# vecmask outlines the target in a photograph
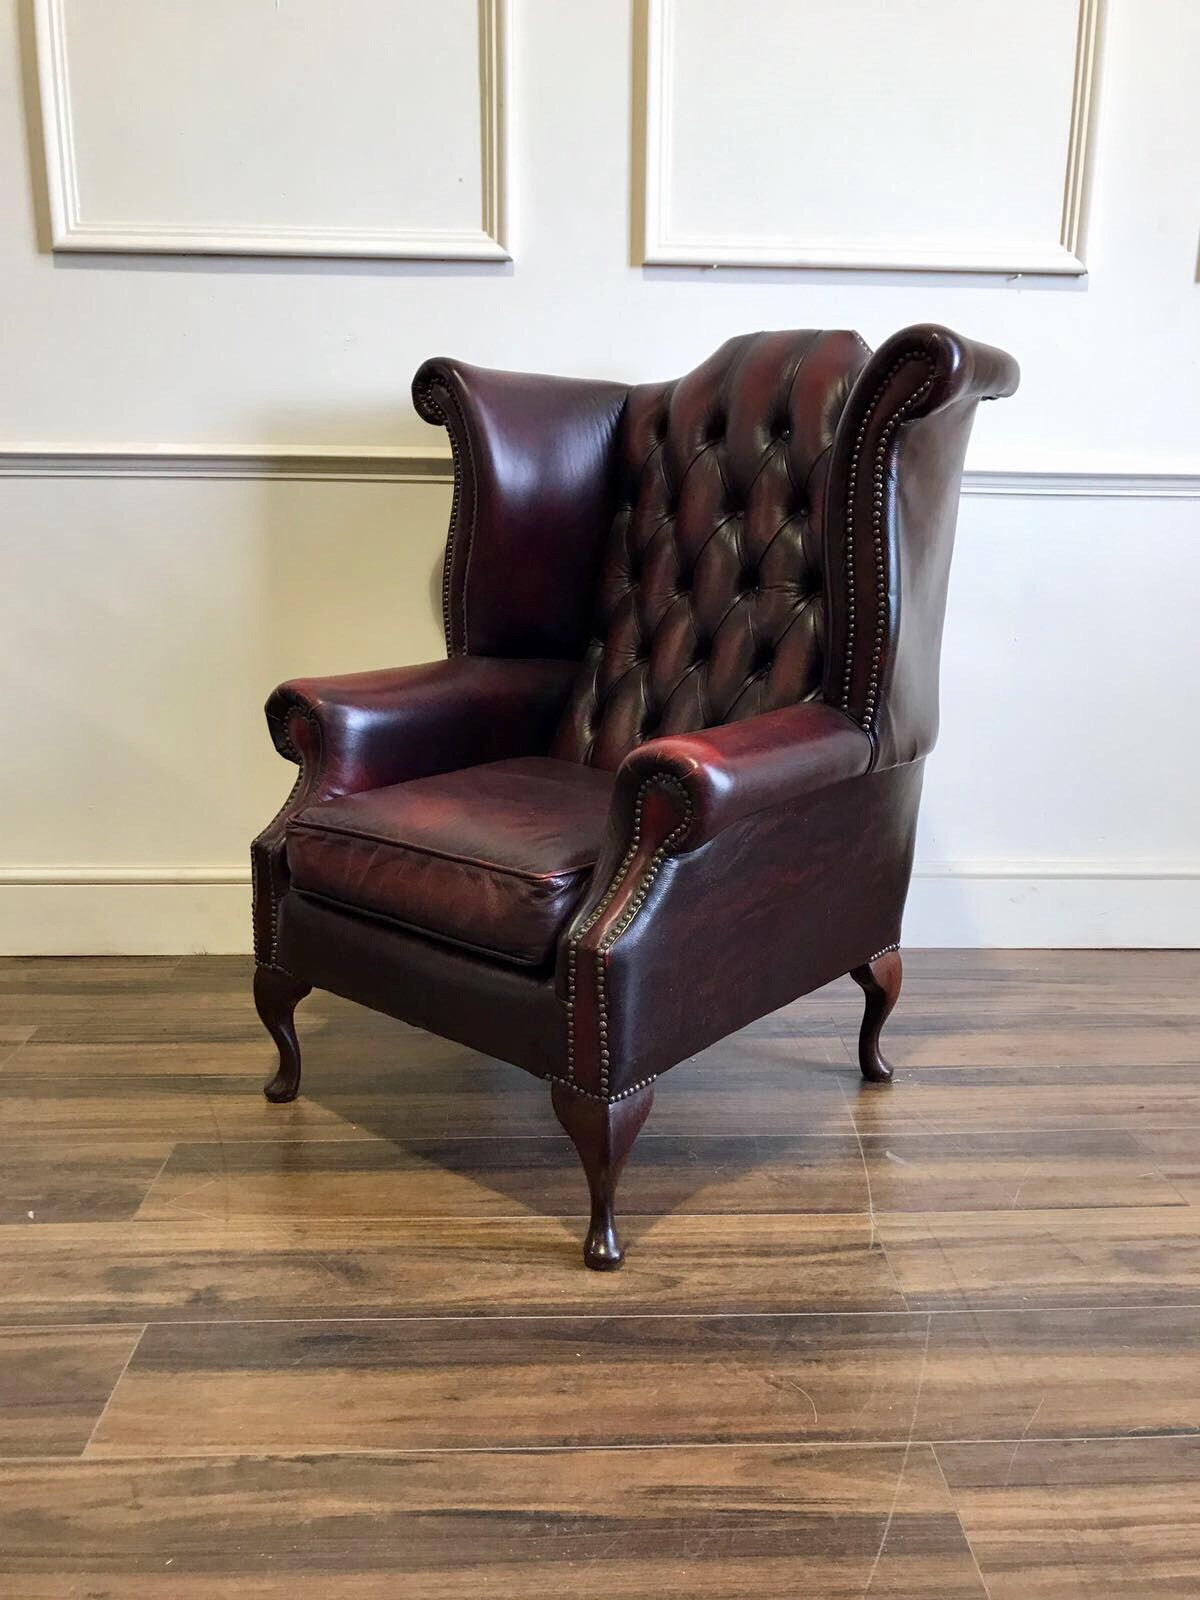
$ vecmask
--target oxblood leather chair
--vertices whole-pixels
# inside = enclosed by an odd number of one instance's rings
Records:
[[[1019,372],[1010,356],[931,325],[900,332],[873,355],[853,332],[767,332],[735,338],[679,382],[635,386],[484,370],[441,359],[424,364],[413,383],[419,415],[449,430],[456,476],[442,590],[448,659],[434,664],[284,684],[266,706],[275,746],[301,769],[290,797],[254,845],[256,1006],[281,1055],[267,1098],[292,1100],[301,1076],[293,1008],[316,985],[506,1060],[550,1081],[554,1107],[582,1160],[592,1197],[585,1263],[601,1270],[622,1262],[612,1207],[618,1173],[650,1109],[656,1078],[692,1053],[846,972],[867,996],[858,1051],[866,1079],[890,1078],[877,1041],[900,988],[899,931],[909,881],[923,760],[935,740],[940,640],[963,457],[977,401],[1013,393]]]

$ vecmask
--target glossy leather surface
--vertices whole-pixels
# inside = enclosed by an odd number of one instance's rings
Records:
[[[893,336],[879,349],[857,383],[838,428],[830,469],[826,564],[829,575],[830,643],[822,698],[845,709],[871,736],[877,766],[890,766],[926,755],[936,741],[941,637],[963,461],[978,401],[1012,394],[1020,378],[1016,363],[1004,352],[965,340],[937,325],[918,325]]]
[[[639,796],[647,782],[669,781],[679,794],[687,815],[686,826],[673,845],[676,854],[693,850],[733,823],[750,814],[790,802],[814,790],[867,771],[872,747],[861,729],[843,713],[820,702],[798,704],[737,723],[654,740],[631,751],[618,770],[613,832],[619,836],[629,832]]]
[[[695,851],[665,855],[657,871],[639,870],[630,902],[641,902],[635,915],[620,918],[617,937],[604,947],[603,919],[578,941],[569,1051],[573,1082],[606,1098],[618,1097],[677,1062],[857,966],[898,941],[911,867],[923,763],[918,762],[820,788],[791,804],[770,807],[732,824]]]
[[[321,801],[485,761],[545,752],[577,669],[569,662],[457,658],[441,662],[319,679],[297,679],[281,686],[269,698],[265,713],[276,749],[300,768],[290,796],[251,847],[255,956],[261,964],[276,962],[279,908],[290,882],[285,849],[286,823],[301,810]]]
[[[580,657],[590,629],[603,541],[611,524],[618,491],[617,460],[612,447],[628,391],[625,385],[483,369],[440,357],[422,364],[413,382],[414,405],[425,421],[446,426],[455,458],[456,483],[443,573],[443,616],[448,652],[498,656]]]
[[[496,961],[292,891],[287,895],[280,912],[280,962],[289,971],[302,972],[309,983],[547,1078],[562,1070],[567,1046],[563,1010],[549,978],[508,962]]]
[[[501,959],[539,967],[551,961],[562,926],[576,904],[599,855],[608,814],[613,776],[584,766],[541,757],[493,763],[377,789],[305,808],[287,827],[287,857],[293,884],[300,890]]]
[[[759,333],[730,340],[704,364],[676,383],[631,389],[619,429],[620,499],[605,553],[594,639],[553,751],[566,757],[614,769],[634,746],[657,735],[694,731],[771,711],[821,694],[824,641],[824,498],[829,456],[836,425],[867,352],[850,332]]]
[[[449,663],[350,680],[286,684],[268,708],[277,746],[302,767],[296,790],[254,847],[258,960],[519,1064],[609,1105],[723,1034],[874,958],[897,942],[911,866],[924,754],[936,736],[938,656],[963,450],[978,400],[1012,392],[1018,376],[1011,358],[934,326],[899,333],[873,357],[852,333],[769,333],[734,340],[678,384],[633,386],[490,372],[443,359],[423,367],[414,389],[421,414],[448,427],[456,457],[456,493],[445,568]],[[531,938],[526,905],[424,883],[412,862],[392,873],[374,856],[339,881],[356,910],[291,886],[287,822],[308,807],[455,772],[456,813],[425,813],[424,854],[438,833],[475,864],[529,863],[529,836],[511,834],[511,806],[475,788],[479,814],[468,817],[473,767],[548,754],[605,784],[603,839],[597,835],[601,787],[588,792],[597,858],[553,907],[562,933]],[[545,967],[523,966],[448,944],[444,919],[470,901],[489,906],[491,947],[542,951]],[[363,901],[412,894],[415,933],[362,913]],[[544,843],[564,821],[537,823]]]

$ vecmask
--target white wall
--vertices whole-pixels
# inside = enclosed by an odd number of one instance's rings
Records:
[[[856,325],[873,344],[907,321],[935,319],[1014,351],[1025,373],[1019,396],[980,411],[963,505],[946,643],[942,741],[930,767],[907,937],[912,943],[1194,943],[1200,923],[1200,851],[1193,834],[1199,773],[1194,718],[1200,573],[1200,288],[1196,281],[1200,142],[1192,69],[1200,54],[1200,11],[1188,0],[1111,0],[1103,32],[1083,277],[634,266],[641,174],[632,93],[638,75],[629,14],[621,0],[513,0],[507,177],[509,263],[52,253],[29,3],[4,8],[0,41],[0,277],[5,289],[0,392],[0,520],[6,560],[0,636],[7,770],[0,798],[0,948],[12,951],[247,949],[246,843],[286,792],[291,774],[268,745],[260,703],[283,676],[429,658],[441,649],[432,583],[450,499],[439,439],[410,412],[407,381],[423,356],[448,351],[484,363],[642,379],[685,371],[730,333],[768,326]],[[984,52],[972,59],[969,92],[992,103],[997,128],[1030,113],[1009,74],[989,83]],[[920,207],[921,163],[892,126],[878,129],[881,181],[909,183]],[[746,151],[747,169],[769,183],[771,162],[808,158],[793,138],[790,150]],[[367,150],[344,178],[384,192]],[[913,97],[941,95],[935,70]]]

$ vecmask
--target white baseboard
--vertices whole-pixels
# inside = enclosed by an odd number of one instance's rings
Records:
[[[59,882],[15,880],[0,872],[0,955],[160,955],[245,952],[251,950],[251,903],[248,879],[243,871],[240,881],[191,879],[181,882],[177,873],[105,881],[97,877]]]
[[[904,922],[903,940],[912,947],[997,948],[1178,948],[1200,946],[1200,871],[1192,862],[1169,868],[1156,863],[1132,869],[1121,863],[980,863],[914,871]]]
[[[1009,948],[1171,948],[1200,946],[1200,862],[1077,860],[919,863],[914,875],[904,927],[904,942],[914,947]],[[249,876],[245,868],[175,868],[16,867],[0,869],[0,955],[241,953],[251,949]]]

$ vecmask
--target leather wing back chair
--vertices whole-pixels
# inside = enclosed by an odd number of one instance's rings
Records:
[[[549,1082],[556,1113],[580,1154],[592,1201],[584,1261],[601,1270],[622,1262],[612,1205],[619,1171],[650,1109],[656,1079],[699,1049],[847,972],[866,992],[859,1061],[867,1080],[889,1079],[878,1036],[901,986],[900,939],[924,760],[936,737],[940,638],[964,453],[977,401],[1013,393],[1019,374],[1011,357],[936,326],[915,326],[872,353],[852,331],[763,332],[732,339],[680,381],[636,386],[486,370],[442,358],[425,363],[413,383],[417,412],[449,432],[456,474],[442,590],[448,659],[434,664],[285,683],[269,699],[266,715],[277,750],[300,768],[288,801],[254,844],[255,1003],[280,1052],[268,1099],[293,1099],[301,1077],[293,1009],[315,985],[518,1065]]]

